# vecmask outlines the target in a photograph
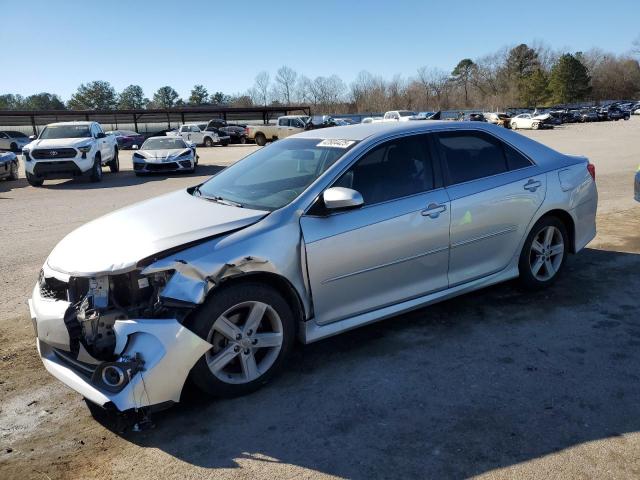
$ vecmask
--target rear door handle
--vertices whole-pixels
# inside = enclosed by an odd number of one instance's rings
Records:
[[[446,205],[433,203],[420,213],[424,216],[427,216],[433,219],[438,218],[441,213],[445,212],[447,208]]]
[[[535,181],[537,180],[530,179],[523,187],[524,189],[529,191],[531,192],[535,192],[542,185],[540,181]]]

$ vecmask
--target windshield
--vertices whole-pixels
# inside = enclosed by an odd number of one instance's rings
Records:
[[[290,203],[296,198],[315,180],[351,148],[355,145],[356,141],[310,139],[304,138],[293,138],[278,141],[257,151],[211,178],[198,189],[196,194],[206,197],[233,202],[249,208],[264,210],[276,210]]]
[[[87,138],[91,137],[90,129],[89,125],[60,125],[58,126],[47,126],[42,132],[39,138],[42,139],[54,139],[77,138]]]
[[[15,131],[4,131],[5,134],[12,138],[25,138],[28,136],[23,133]]]
[[[180,138],[170,137],[161,137],[159,138],[151,138],[144,142],[142,146],[142,150],[154,150],[177,149],[188,148],[184,141]]]

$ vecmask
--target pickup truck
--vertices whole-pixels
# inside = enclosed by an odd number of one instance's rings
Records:
[[[193,143],[197,145],[203,145],[206,147],[211,147],[215,145],[220,145],[227,146],[229,143],[229,137],[223,137],[221,138],[217,131],[205,130],[207,124],[184,124],[178,128],[177,132],[168,132],[167,135],[173,134],[182,137],[185,141]]]
[[[249,125],[246,127],[247,135],[247,139],[254,140],[257,145],[264,146],[269,141],[285,138],[305,130],[309,116],[282,116],[277,119],[276,125]]]
[[[32,141],[23,147],[22,152],[27,181],[30,185],[38,187],[42,185],[45,179],[52,179],[69,178],[88,175],[92,182],[100,182],[102,178],[102,167],[107,165],[112,173],[119,172],[119,163],[117,142],[115,136],[106,134],[99,123],[86,121],[52,123],[46,126],[37,137],[29,137]]]

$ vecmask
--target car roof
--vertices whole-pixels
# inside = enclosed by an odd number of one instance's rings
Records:
[[[302,132],[289,138],[334,139],[374,142],[385,139],[391,136],[414,133],[422,133],[457,130],[476,130],[485,131],[499,138],[515,147],[534,159],[539,164],[550,162],[561,155],[556,151],[536,141],[516,132],[494,124],[482,122],[473,122],[430,120],[417,120],[406,122],[389,122],[371,123],[332,127]]]
[[[89,121],[68,121],[64,122],[56,122],[48,124],[47,126],[53,126],[72,125],[90,125],[95,123],[97,122]]]

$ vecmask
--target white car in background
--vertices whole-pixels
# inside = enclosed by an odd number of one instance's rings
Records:
[[[53,179],[70,178],[88,175],[92,182],[100,182],[102,178],[102,166],[109,166],[112,173],[119,172],[118,146],[114,135],[106,135],[99,123],[88,121],[74,121],[53,123],[46,126],[40,133],[38,137],[24,147],[22,151],[27,181],[31,186],[42,186],[45,179]]]
[[[0,131],[0,150],[9,150],[13,152],[20,152],[24,146],[31,142],[31,140],[28,136],[23,133],[16,131],[8,131]]]
[[[383,121],[386,122],[390,122],[397,121],[401,122],[413,120],[417,116],[417,112],[413,111],[405,110],[397,110],[395,111],[389,111],[384,114]]]
[[[540,116],[536,116],[527,113],[523,113],[512,118],[510,124],[511,129],[515,130],[520,129],[539,129],[545,119]]]
[[[365,124],[370,123],[378,123],[383,121],[383,117],[366,117],[362,119],[361,123]]]
[[[172,135],[181,137],[187,142],[193,143],[197,145],[203,145],[206,147],[210,147],[221,143],[219,135],[216,132],[204,130],[197,124],[185,124],[180,126],[177,132],[167,132],[167,137]]]

